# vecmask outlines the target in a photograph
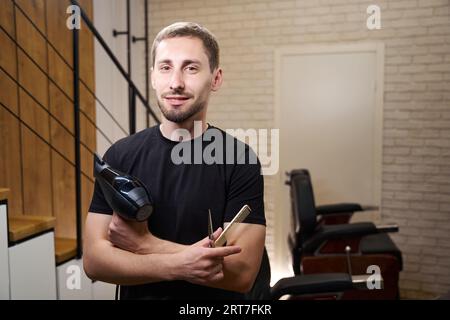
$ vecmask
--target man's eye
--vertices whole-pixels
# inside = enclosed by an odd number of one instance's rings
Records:
[[[193,72],[197,72],[198,70],[199,69],[195,66],[190,66],[186,67],[186,69],[187,71],[192,73]]]
[[[171,68],[167,65],[163,65],[162,67],[161,65],[159,69],[162,71],[167,71]]]

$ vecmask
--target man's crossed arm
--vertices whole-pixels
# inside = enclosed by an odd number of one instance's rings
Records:
[[[115,214],[113,216],[94,213],[89,213],[86,222],[84,242],[84,267],[87,274],[90,278],[123,285],[131,285],[162,281],[183,280],[202,285],[240,292],[248,292],[251,288],[258,272],[262,256],[265,238],[265,226],[261,225],[242,223],[233,228],[227,236],[227,247],[209,248],[210,240],[206,238],[192,245],[188,246],[160,239],[154,236],[148,231],[146,222],[142,223],[126,221]],[[218,229],[214,234],[215,240],[222,230]]]

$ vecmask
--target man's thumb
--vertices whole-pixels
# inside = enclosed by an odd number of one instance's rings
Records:
[[[222,232],[223,231],[221,227],[219,227],[213,234],[213,239],[215,240],[219,237]]]
[[[213,234],[213,240],[210,240],[208,236],[198,242],[199,245],[203,247],[210,247],[210,245],[211,241],[215,241],[219,236],[222,232],[222,228],[220,226]]]

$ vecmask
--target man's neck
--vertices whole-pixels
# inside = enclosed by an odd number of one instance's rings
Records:
[[[208,127],[208,125],[204,119],[190,120],[182,123],[178,123],[172,122],[162,117],[162,121],[159,128],[163,136],[169,140],[173,140],[173,133],[177,130],[183,129],[188,131],[190,135],[190,139],[193,139],[197,137],[202,135]],[[198,127],[201,122],[201,129]],[[197,128],[194,127],[197,126]]]

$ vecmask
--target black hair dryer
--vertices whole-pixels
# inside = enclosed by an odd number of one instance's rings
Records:
[[[137,221],[141,222],[147,220],[153,212],[153,207],[152,200],[144,184],[135,177],[125,174],[117,170],[112,168],[96,154],[94,154],[94,175],[102,190],[106,200],[111,208],[123,218],[129,220]]]

